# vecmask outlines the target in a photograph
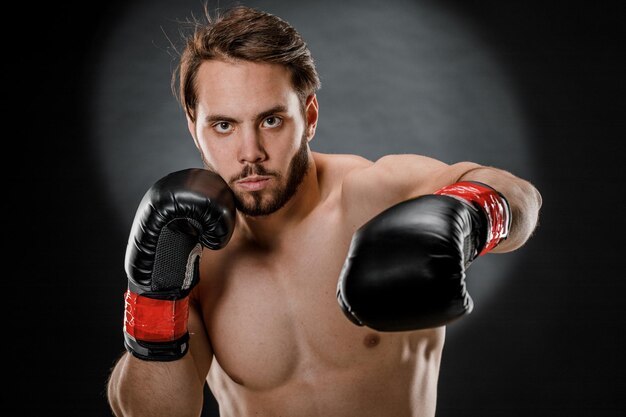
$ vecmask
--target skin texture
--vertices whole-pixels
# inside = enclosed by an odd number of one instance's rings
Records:
[[[229,244],[220,251],[203,250],[199,283],[191,294],[190,333],[190,352],[181,360],[169,363],[145,363],[125,354],[112,372],[108,395],[116,415],[198,415],[202,403],[202,385],[206,378],[224,417],[245,416],[395,416],[431,416],[435,415],[438,374],[445,336],[445,327],[420,331],[384,333],[353,325],[341,311],[336,299],[337,280],[355,230],[389,206],[412,197],[427,194],[461,179],[485,182],[502,192],[511,204],[514,220],[509,238],[492,252],[509,252],[524,244],[535,228],[542,197],[530,183],[502,170],[467,162],[451,165],[420,155],[389,155],[375,162],[353,155],[331,155],[312,152],[308,144],[314,137],[320,109],[314,94],[302,105],[291,85],[288,71],[281,66],[246,62],[209,61],[202,64],[197,77],[198,96],[197,123],[189,122],[189,129],[206,165],[224,178],[235,192],[239,208],[235,232]]]

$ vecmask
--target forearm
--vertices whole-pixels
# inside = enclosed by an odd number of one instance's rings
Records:
[[[109,380],[107,394],[110,405],[116,417],[145,416],[155,417],[190,416],[199,417],[202,407],[204,381],[200,380],[190,351],[181,359],[168,362],[148,361],[140,360],[127,353],[122,356],[113,369]]]
[[[491,167],[473,167],[460,176],[459,181],[476,181],[484,183],[492,187],[504,195],[510,205],[512,221],[509,236],[490,252],[495,253],[500,253],[512,251],[522,246],[531,236],[537,225],[540,208],[542,204],[542,199],[540,193],[531,183],[503,170]]]

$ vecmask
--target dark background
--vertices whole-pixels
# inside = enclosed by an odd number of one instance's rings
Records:
[[[525,112],[533,127],[533,152],[538,165],[533,181],[545,197],[537,235],[522,249],[525,263],[511,274],[486,311],[471,319],[471,332],[462,331],[445,347],[439,384],[438,417],[467,416],[622,416],[626,412],[625,321],[624,225],[625,87],[623,16],[609,2],[598,2],[593,6],[579,2],[502,1],[445,2],[474,22],[512,72],[522,95]],[[4,408],[12,415],[110,415],[105,396],[105,380],[122,347],[120,275],[128,231],[116,220],[95,168],[97,161],[89,141],[91,129],[88,105],[95,53],[107,35],[107,29],[125,8],[121,3],[100,4],[28,4],[28,19],[16,13],[7,17],[19,25],[7,38],[13,48],[7,50],[5,89],[19,93],[7,104],[16,114],[9,113],[9,123],[20,127],[5,142],[15,142],[18,149],[4,152],[7,169],[8,246],[6,290],[10,295],[5,342],[7,379],[11,389]],[[214,404],[207,400],[207,416]]]

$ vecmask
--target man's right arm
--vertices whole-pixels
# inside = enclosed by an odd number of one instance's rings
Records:
[[[116,364],[109,379],[108,396],[111,407],[116,416],[169,416],[198,416],[202,408],[204,382],[209,369],[213,354],[201,315],[190,294],[199,281],[200,258],[204,248],[216,250],[226,246],[233,232],[235,221],[235,204],[232,192],[222,178],[209,171],[195,168],[171,173],[158,181],[147,191],[138,207],[128,241],[125,260],[128,287],[125,293],[124,342],[127,351]]]

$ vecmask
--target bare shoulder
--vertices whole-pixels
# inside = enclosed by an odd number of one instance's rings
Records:
[[[340,192],[344,180],[351,172],[366,169],[375,163],[361,156],[348,154],[328,154],[313,152],[313,156],[316,164],[319,180],[322,190],[325,190],[324,194],[329,195],[332,193]]]
[[[359,225],[386,209],[400,202],[411,198],[430,193],[454,181],[455,177],[476,164],[465,162],[451,165],[430,157],[416,154],[393,154],[384,156],[372,163],[356,167],[348,172],[342,179],[342,204],[346,213],[350,218],[350,222]]]
[[[374,162],[361,156],[350,154],[330,154],[315,152],[313,152],[313,156],[319,169],[320,166],[325,171],[334,175],[340,174],[342,176],[355,169],[366,168],[374,164]]]
[[[392,204],[398,199],[402,200],[417,193],[421,185],[427,188],[427,180],[438,169],[443,168],[447,164],[432,158],[415,154],[394,154],[383,156],[368,166],[363,166],[353,170],[344,178],[343,185],[344,196],[349,199],[355,198],[359,200],[367,195],[369,200],[376,196],[383,200],[390,200],[382,203]]]
[[[451,165],[431,157],[415,154],[391,154],[372,161],[357,155],[313,153],[323,197],[337,196],[342,211],[346,217],[346,222],[351,228],[358,227],[387,208],[406,200],[433,192],[438,189],[454,182],[465,172],[480,165],[472,162],[459,162]]]
[[[375,161],[370,160],[358,155],[346,154],[326,154],[314,152],[314,157],[319,172],[322,176],[322,180],[327,179],[337,181],[343,186],[358,186],[364,183],[363,179],[370,181],[374,178],[378,180],[392,180],[401,176],[402,172],[421,172],[426,173],[431,172],[433,168],[446,165],[439,161],[429,157],[413,154],[398,154],[386,155]]]

